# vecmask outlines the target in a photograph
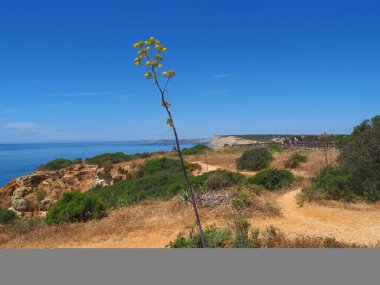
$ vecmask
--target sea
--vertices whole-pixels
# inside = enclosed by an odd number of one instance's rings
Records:
[[[175,143],[172,141],[127,141],[129,142],[79,143],[37,143],[15,144],[0,144],[0,187],[6,185],[11,179],[31,173],[39,166],[48,162],[54,159],[61,158],[73,159],[80,158],[84,159],[105,153],[121,152],[128,154],[162,151],[171,151]],[[189,148],[197,144],[197,142],[181,142],[181,148]]]

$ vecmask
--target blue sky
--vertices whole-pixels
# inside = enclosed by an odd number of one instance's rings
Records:
[[[171,138],[171,130],[165,125],[166,117],[156,90],[143,76],[145,70],[132,65],[136,50],[131,47],[138,40],[156,36],[168,49],[163,66],[176,69],[176,76],[170,86],[168,95],[181,138],[208,137],[214,134],[289,133],[348,133],[361,121],[380,113],[380,22],[378,1],[207,1],[70,1],[2,1],[0,9],[0,142],[100,141]]]

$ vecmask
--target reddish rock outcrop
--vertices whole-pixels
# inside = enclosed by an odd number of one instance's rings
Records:
[[[106,170],[95,165],[83,164],[75,164],[69,167],[55,171],[40,171],[38,170],[31,174],[13,179],[6,185],[0,189],[0,207],[11,207],[15,210],[21,212],[33,212],[47,209],[66,192],[77,190],[81,192],[87,191],[93,188],[111,185],[115,182],[126,179],[128,176],[133,174],[140,163],[138,162],[132,162],[128,163],[114,164],[111,170]]]

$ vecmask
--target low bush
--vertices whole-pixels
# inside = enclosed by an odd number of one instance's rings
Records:
[[[17,213],[11,210],[0,208],[0,224],[7,225],[5,224],[9,224],[19,219]]]
[[[217,228],[215,225],[210,227],[205,230],[205,238],[207,247],[212,248],[298,248],[363,248],[366,246],[353,243],[347,243],[338,241],[334,238],[328,237],[320,237],[300,236],[294,239],[289,238],[280,230],[272,226],[267,227],[263,232],[258,228],[254,228],[250,230],[251,226],[249,222],[243,218],[239,218],[234,223],[232,230],[224,228]],[[169,243],[166,247],[177,248],[199,248],[201,245],[199,235],[193,228],[188,234],[180,233],[175,240]]]
[[[38,167],[38,170],[43,171],[52,171],[59,170],[63,168],[69,167],[69,166],[73,165],[73,162],[70,160],[62,158],[61,158],[48,162],[50,163],[44,164]]]
[[[272,144],[268,146],[267,149],[272,153],[280,153],[284,150],[278,145],[276,144]]]
[[[219,229],[214,225],[207,227],[204,231],[204,238],[208,248],[222,248],[229,247],[228,241],[231,239],[231,234],[230,230],[226,229]],[[187,237],[184,232],[180,233],[174,241],[170,243],[167,247],[174,248],[201,248],[201,241],[199,233],[192,228]]]
[[[44,219],[37,217],[39,218],[22,219],[18,219],[11,223],[7,225],[7,227],[8,231],[17,236],[27,234],[36,229],[46,226]]]
[[[252,149],[247,151],[243,153],[243,154],[237,161],[237,168],[242,170],[246,170],[257,171],[265,168],[268,167],[273,160],[274,159],[271,153],[268,149],[264,148],[254,148]]]
[[[355,127],[351,135],[347,138],[338,160],[339,162],[340,169],[351,176],[351,189],[356,195],[362,197],[369,202],[374,202],[380,199],[380,117],[379,115],[369,120],[366,120],[359,125]]]
[[[73,191],[64,194],[62,198],[49,210],[46,217],[46,221],[49,225],[62,223],[63,222],[84,222],[88,220],[103,218],[106,214],[106,210],[105,205],[102,199],[98,196],[94,194],[90,193],[81,193],[77,191]]]
[[[343,199],[347,201],[351,201],[355,199],[356,196],[351,187],[352,177],[348,174],[335,167],[330,166],[323,169],[313,180],[311,185],[303,190],[301,196],[299,200],[302,204],[303,201],[309,201],[325,199]]]
[[[251,206],[252,202],[252,194],[249,192],[245,190],[241,190],[237,192],[237,194],[232,199],[232,206],[237,209],[239,210],[243,210]]]
[[[197,155],[202,154],[211,149],[211,148],[206,145],[202,144],[197,144],[196,146],[189,148],[185,148],[182,150],[182,154],[185,155]]]
[[[106,203],[107,207],[114,208],[146,199],[167,199],[173,197],[178,194],[183,190],[187,188],[183,178],[183,174],[180,161],[176,159],[162,158],[149,160],[145,165],[140,168],[136,177],[128,180],[118,182],[113,185],[98,189],[94,189],[93,192],[100,196]]]
[[[264,186],[267,189],[273,191],[277,190],[282,189],[289,186],[295,182],[295,178],[293,174],[290,172],[286,170],[269,169],[261,172],[260,172],[254,176],[249,178],[248,181],[249,184],[260,185]]]
[[[130,155],[122,153],[123,152],[118,152],[116,153],[107,153],[90,158],[86,159],[86,164],[98,165],[99,167],[103,167],[104,165],[111,164],[109,163],[114,164],[123,162],[127,162],[138,158],[146,158],[150,156],[150,154],[148,153],[138,153]]]
[[[214,171],[207,172],[201,175],[192,178],[192,184],[195,189],[199,190],[203,189],[210,190],[217,190],[226,187],[230,187],[244,182],[245,178],[244,176],[238,173],[228,171],[224,170],[218,170]]]
[[[307,160],[307,156],[298,153],[294,153],[285,163],[284,166],[287,168],[291,168],[293,169],[298,167],[302,164],[300,163],[305,163]]]

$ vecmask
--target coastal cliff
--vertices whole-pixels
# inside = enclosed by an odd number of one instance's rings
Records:
[[[234,136],[225,136],[215,135],[212,137],[211,144],[215,147],[233,146],[236,145],[249,145],[257,143],[257,141],[250,140],[244,139]]]
[[[10,182],[0,189],[0,207],[10,208],[15,211],[21,214],[30,214],[35,212],[46,211],[66,192],[76,190],[81,192],[85,192],[94,188],[112,185],[115,181],[126,180],[134,166],[129,163],[124,163],[114,164],[111,169],[100,168],[99,166],[84,163],[80,163],[55,171],[43,171],[37,170],[31,174],[12,179]]]

